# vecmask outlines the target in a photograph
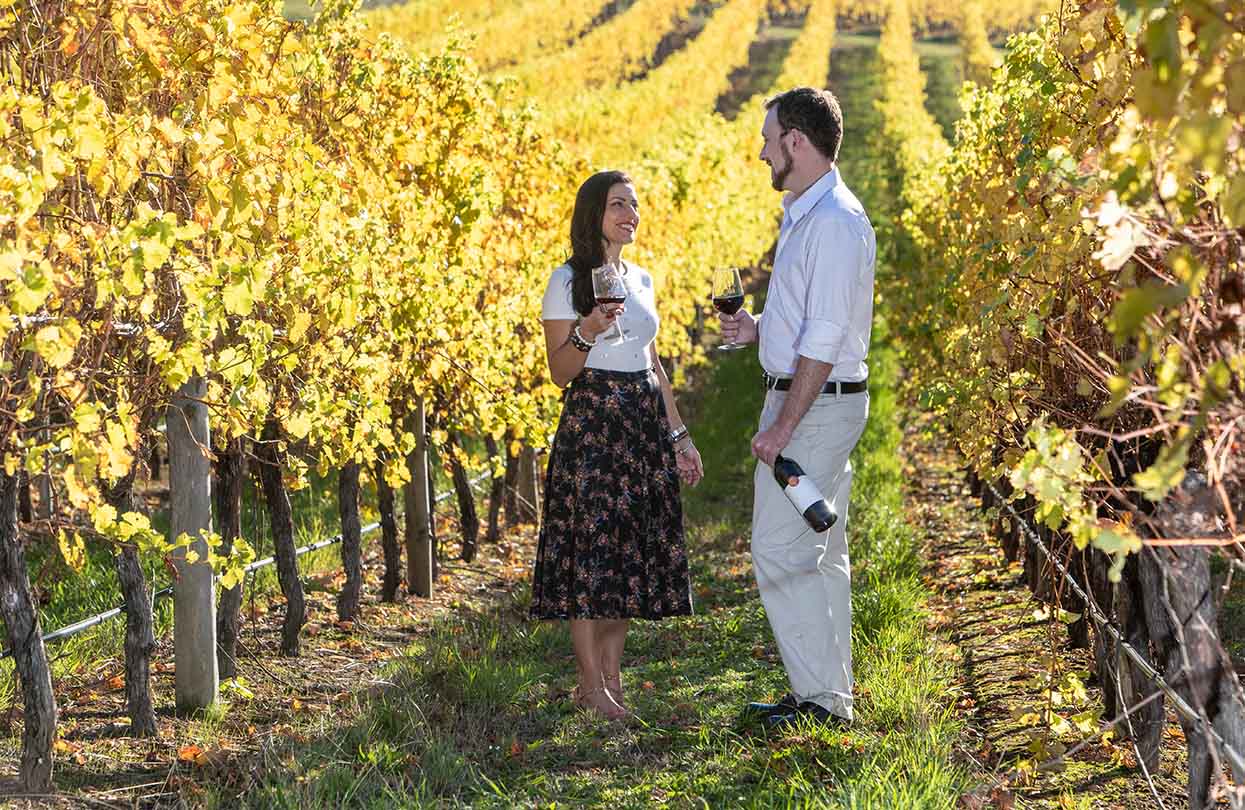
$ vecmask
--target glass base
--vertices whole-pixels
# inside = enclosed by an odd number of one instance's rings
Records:
[[[603,341],[606,345],[615,346],[619,346],[631,340],[631,331],[623,328],[616,322],[602,334]]]
[[[721,344],[715,347],[715,350],[720,351],[730,351],[741,350],[747,348],[747,344],[729,343]]]

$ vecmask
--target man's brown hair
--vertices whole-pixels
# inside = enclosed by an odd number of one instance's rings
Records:
[[[843,124],[842,112],[838,100],[830,91],[808,87],[797,87],[767,100],[766,109],[777,107],[777,119],[782,130],[799,129],[822,155],[836,162],[842,140]]]

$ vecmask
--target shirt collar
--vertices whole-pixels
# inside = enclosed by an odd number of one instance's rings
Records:
[[[824,174],[801,195],[794,202],[788,203],[784,200],[785,214],[784,218],[789,225],[793,225],[797,223],[812,210],[820,199],[840,183],[839,173],[836,165]]]

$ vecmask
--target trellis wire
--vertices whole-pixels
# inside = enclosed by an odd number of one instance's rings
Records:
[[[120,606],[63,627],[44,635],[42,639],[44,643],[64,640],[102,623],[118,615],[124,610],[124,606]],[[342,537],[338,534],[331,538],[315,542],[299,548],[295,552],[296,557],[327,547],[341,541]],[[267,557],[244,566],[244,572],[249,573],[275,563],[275,557]],[[170,585],[153,593],[152,598],[153,607],[156,600],[171,595],[174,587]],[[374,522],[360,528],[360,536],[371,533],[381,526],[380,522]],[[456,494],[451,490],[442,493],[434,498],[434,503],[440,503]],[[484,474],[468,482],[473,486],[491,476]],[[0,652],[0,661],[12,656],[12,650],[6,649]]]
[[[1116,644],[1136,665],[1171,701],[1178,714],[1207,734],[1231,760],[1235,771],[1239,773],[1245,772],[1245,758],[1227,743],[1202,714],[1193,709],[1188,703],[1137,650],[1125,640],[1122,633],[1099,609],[1095,600],[1084,591],[1058,558],[1052,554],[1038,535],[1007,499],[988,480],[984,482],[998,501],[1002,503],[1026,537],[1062,575],[1064,581],[1083,601],[1089,614],[1099,628],[1105,630],[1114,640]]]

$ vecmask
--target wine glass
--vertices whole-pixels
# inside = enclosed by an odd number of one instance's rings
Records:
[[[595,301],[598,305],[606,306],[623,304],[627,296],[628,292],[620,271],[618,267],[608,262],[592,270],[592,278]],[[606,341],[608,345],[617,345],[625,343],[626,337],[617,318],[614,323],[614,334]]]
[[[732,315],[739,311],[744,302],[744,294],[739,271],[736,267],[714,270],[712,278],[712,300],[714,308],[719,312],[728,315]],[[721,351],[731,351],[745,348],[744,344],[731,342],[720,344],[717,348]]]

